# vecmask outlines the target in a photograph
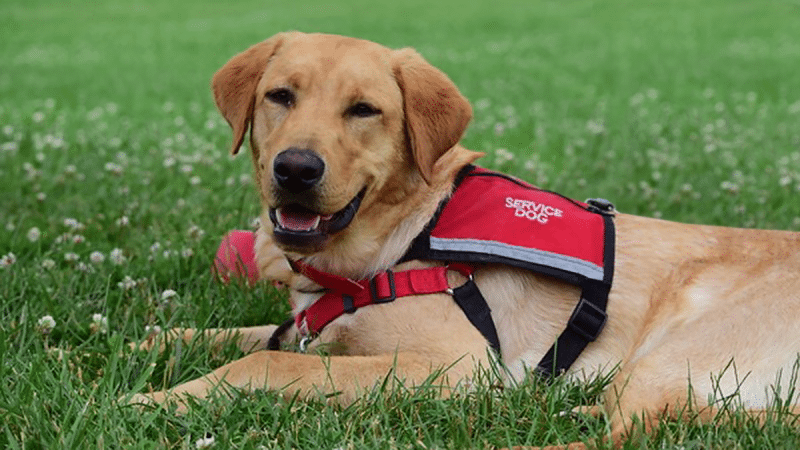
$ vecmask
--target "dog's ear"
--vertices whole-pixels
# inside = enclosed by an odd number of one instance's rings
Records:
[[[248,49],[232,58],[214,74],[211,84],[216,104],[221,113],[233,130],[233,143],[231,149],[231,154],[236,154],[242,144],[251,122],[255,100],[255,90],[269,60],[284,40],[286,34],[282,33],[274,36],[267,40],[254,45]]]
[[[468,101],[459,91],[453,82],[442,72],[428,63],[413,49],[396,50],[393,56],[393,70],[398,84],[403,94],[406,126],[415,161],[424,180],[430,184],[434,165],[441,156],[459,142],[472,116],[472,110]]]

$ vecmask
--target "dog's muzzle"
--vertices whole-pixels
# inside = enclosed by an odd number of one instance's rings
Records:
[[[320,214],[298,204],[291,204],[269,209],[269,216],[274,226],[273,235],[277,243],[283,246],[299,252],[313,252],[321,249],[332,235],[346,228],[351,222],[359,209],[366,191],[365,187],[342,209],[332,214]]]

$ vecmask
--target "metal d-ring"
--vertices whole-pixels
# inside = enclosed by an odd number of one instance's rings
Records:
[[[445,270],[453,270],[460,273],[468,279],[464,284],[471,283],[474,279],[474,275],[472,271],[470,271],[467,273],[457,268],[452,268],[449,264],[445,266]],[[448,287],[444,292],[452,296],[454,295],[454,288]]]
[[[306,353],[307,351],[308,344],[314,340],[315,336],[309,334],[300,339],[299,345],[299,349],[301,353]]]

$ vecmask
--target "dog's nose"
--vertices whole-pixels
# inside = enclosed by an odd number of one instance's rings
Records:
[[[299,193],[308,190],[318,183],[324,174],[325,165],[322,159],[314,152],[310,150],[304,149],[289,148],[283,151],[276,156],[273,163],[273,170],[274,178],[278,186],[286,190],[291,193]]]

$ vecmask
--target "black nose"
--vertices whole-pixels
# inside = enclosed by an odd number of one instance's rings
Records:
[[[308,190],[318,183],[324,174],[325,165],[322,159],[313,151],[304,149],[289,148],[276,156],[273,163],[273,170],[274,178],[278,186],[286,190],[291,193],[299,193]]]

